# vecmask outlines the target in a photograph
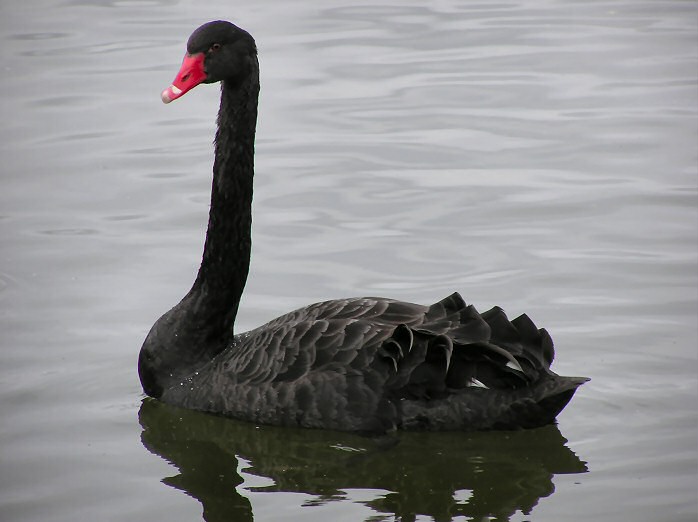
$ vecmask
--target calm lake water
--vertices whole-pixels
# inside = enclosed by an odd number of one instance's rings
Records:
[[[0,4],[2,56],[0,150],[0,520],[5,521],[336,521],[567,521],[695,521],[698,514],[698,3],[690,1],[604,1],[416,2],[398,1],[256,2],[197,1],[41,0]],[[137,352],[152,322],[186,293],[198,267],[207,215],[218,88],[204,85],[168,107],[158,97],[177,72],[188,35],[202,22],[227,18],[248,29],[258,40],[262,70],[252,269],[238,324],[249,329],[293,308],[326,298],[374,294],[429,304],[457,290],[481,311],[497,303],[513,316],[525,312],[550,331],[557,345],[557,373],[592,377],[553,426],[535,431],[475,434],[405,434],[392,449],[353,435],[261,427],[169,408],[143,398],[136,371]]]

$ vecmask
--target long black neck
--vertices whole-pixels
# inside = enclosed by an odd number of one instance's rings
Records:
[[[259,69],[255,55],[249,62],[250,72],[239,82],[222,82],[221,99],[215,143],[215,157],[209,218],[202,261],[197,277],[189,295],[196,303],[195,309],[206,319],[207,328],[211,334],[233,334],[233,326],[248,273],[251,253],[251,208],[253,192],[254,160],[254,147],[259,87]]]

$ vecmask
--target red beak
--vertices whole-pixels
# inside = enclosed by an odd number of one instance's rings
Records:
[[[204,69],[204,62],[205,56],[203,52],[191,55],[186,53],[179,71],[175,79],[171,85],[161,93],[162,103],[168,103],[178,98],[205,80],[207,76]]]

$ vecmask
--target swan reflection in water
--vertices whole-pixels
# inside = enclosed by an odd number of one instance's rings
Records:
[[[392,439],[372,439],[348,433],[256,425],[173,407],[146,397],[139,412],[144,447],[179,468],[179,475],[164,478],[162,482],[199,500],[203,507],[203,518],[208,522],[253,520],[252,507],[237,467],[241,458],[250,464],[245,473],[271,479],[274,485],[246,489],[255,492],[294,492],[314,496],[314,504],[346,500],[345,490],[380,490],[386,493],[366,503],[377,515],[370,519],[410,521],[420,515],[432,517],[436,521],[449,521],[456,517],[479,520],[489,516],[504,522],[517,512],[530,513],[541,498],[549,496],[554,492],[553,475],[584,473],[588,467],[569,448],[556,426],[512,432],[399,433]]]

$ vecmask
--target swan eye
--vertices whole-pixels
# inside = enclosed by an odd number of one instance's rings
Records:
[[[212,44],[209,50],[209,52],[216,52],[221,49],[221,44],[217,43],[213,43],[215,44]]]

